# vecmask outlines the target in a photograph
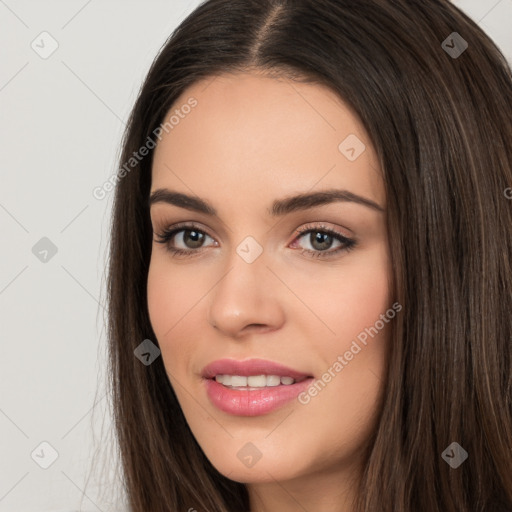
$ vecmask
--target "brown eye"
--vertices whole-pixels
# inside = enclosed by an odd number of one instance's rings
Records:
[[[187,225],[164,230],[163,232],[157,235],[158,239],[155,242],[165,244],[167,250],[175,255],[186,256],[196,254],[202,250],[206,238],[212,238],[202,230],[192,225]]]
[[[187,229],[177,232],[180,233],[184,233],[181,237],[182,242],[189,248],[196,249],[200,247],[204,240],[205,234],[197,230],[192,230]]]

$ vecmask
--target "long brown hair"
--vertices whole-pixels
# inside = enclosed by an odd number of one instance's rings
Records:
[[[393,266],[394,298],[404,307],[393,326],[388,373],[380,422],[370,442],[355,509],[359,512],[493,512],[512,507],[512,205],[508,191],[512,185],[512,71],[502,53],[477,24],[446,0],[207,0],[188,16],[168,39],[151,66],[132,111],[123,140],[120,167],[126,164],[158,127],[180,94],[196,81],[223,73],[255,69],[305,82],[327,85],[360,116],[378,156],[385,176],[388,228]],[[250,510],[246,486],[222,476],[206,458],[188,426],[165,371],[161,357],[146,367],[134,355],[134,349],[147,338],[158,344],[149,321],[146,287],[153,238],[148,207],[153,151],[117,179],[112,220],[108,274],[108,301],[109,371],[114,422],[126,494],[131,512],[175,512],[179,511],[240,512]],[[468,459],[455,470],[441,455],[455,441],[468,453]]]

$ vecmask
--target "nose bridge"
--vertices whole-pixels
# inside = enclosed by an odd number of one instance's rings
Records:
[[[276,327],[282,320],[282,311],[275,293],[275,288],[270,281],[275,278],[267,267],[269,263],[264,248],[254,237],[249,235],[244,238],[238,245],[234,246],[227,262],[227,270],[212,291],[210,298],[208,315],[210,324],[233,336],[247,325],[255,324]]]
[[[240,242],[236,248],[236,253],[246,264],[251,265],[260,258],[264,251],[263,247],[252,235],[248,235]]]
[[[268,287],[268,278],[270,273],[267,267],[268,261],[262,245],[253,236],[247,236],[237,245],[233,247],[226,263],[227,272],[219,282],[214,293],[216,302],[221,302],[232,310],[241,310],[246,307],[255,307],[260,297],[264,298],[266,294],[265,288]]]

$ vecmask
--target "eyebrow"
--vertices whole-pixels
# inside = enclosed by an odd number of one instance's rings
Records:
[[[318,206],[330,204],[336,202],[350,202],[358,204],[380,212],[384,212],[384,208],[375,202],[367,198],[355,194],[347,190],[332,189],[311,193],[305,193],[287,197],[274,201],[271,208],[267,211],[272,217],[283,216],[292,212],[309,209]],[[173,205],[189,210],[212,216],[218,216],[217,210],[206,201],[196,196],[192,196],[162,188],[154,191],[149,198],[149,207],[157,203],[165,203]]]

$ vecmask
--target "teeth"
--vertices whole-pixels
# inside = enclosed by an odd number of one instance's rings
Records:
[[[281,385],[290,385],[296,382],[293,378],[286,376],[281,377],[276,375],[239,376],[235,375],[218,375],[214,377],[217,382],[225,386],[236,387],[248,387],[252,388],[273,387]]]

